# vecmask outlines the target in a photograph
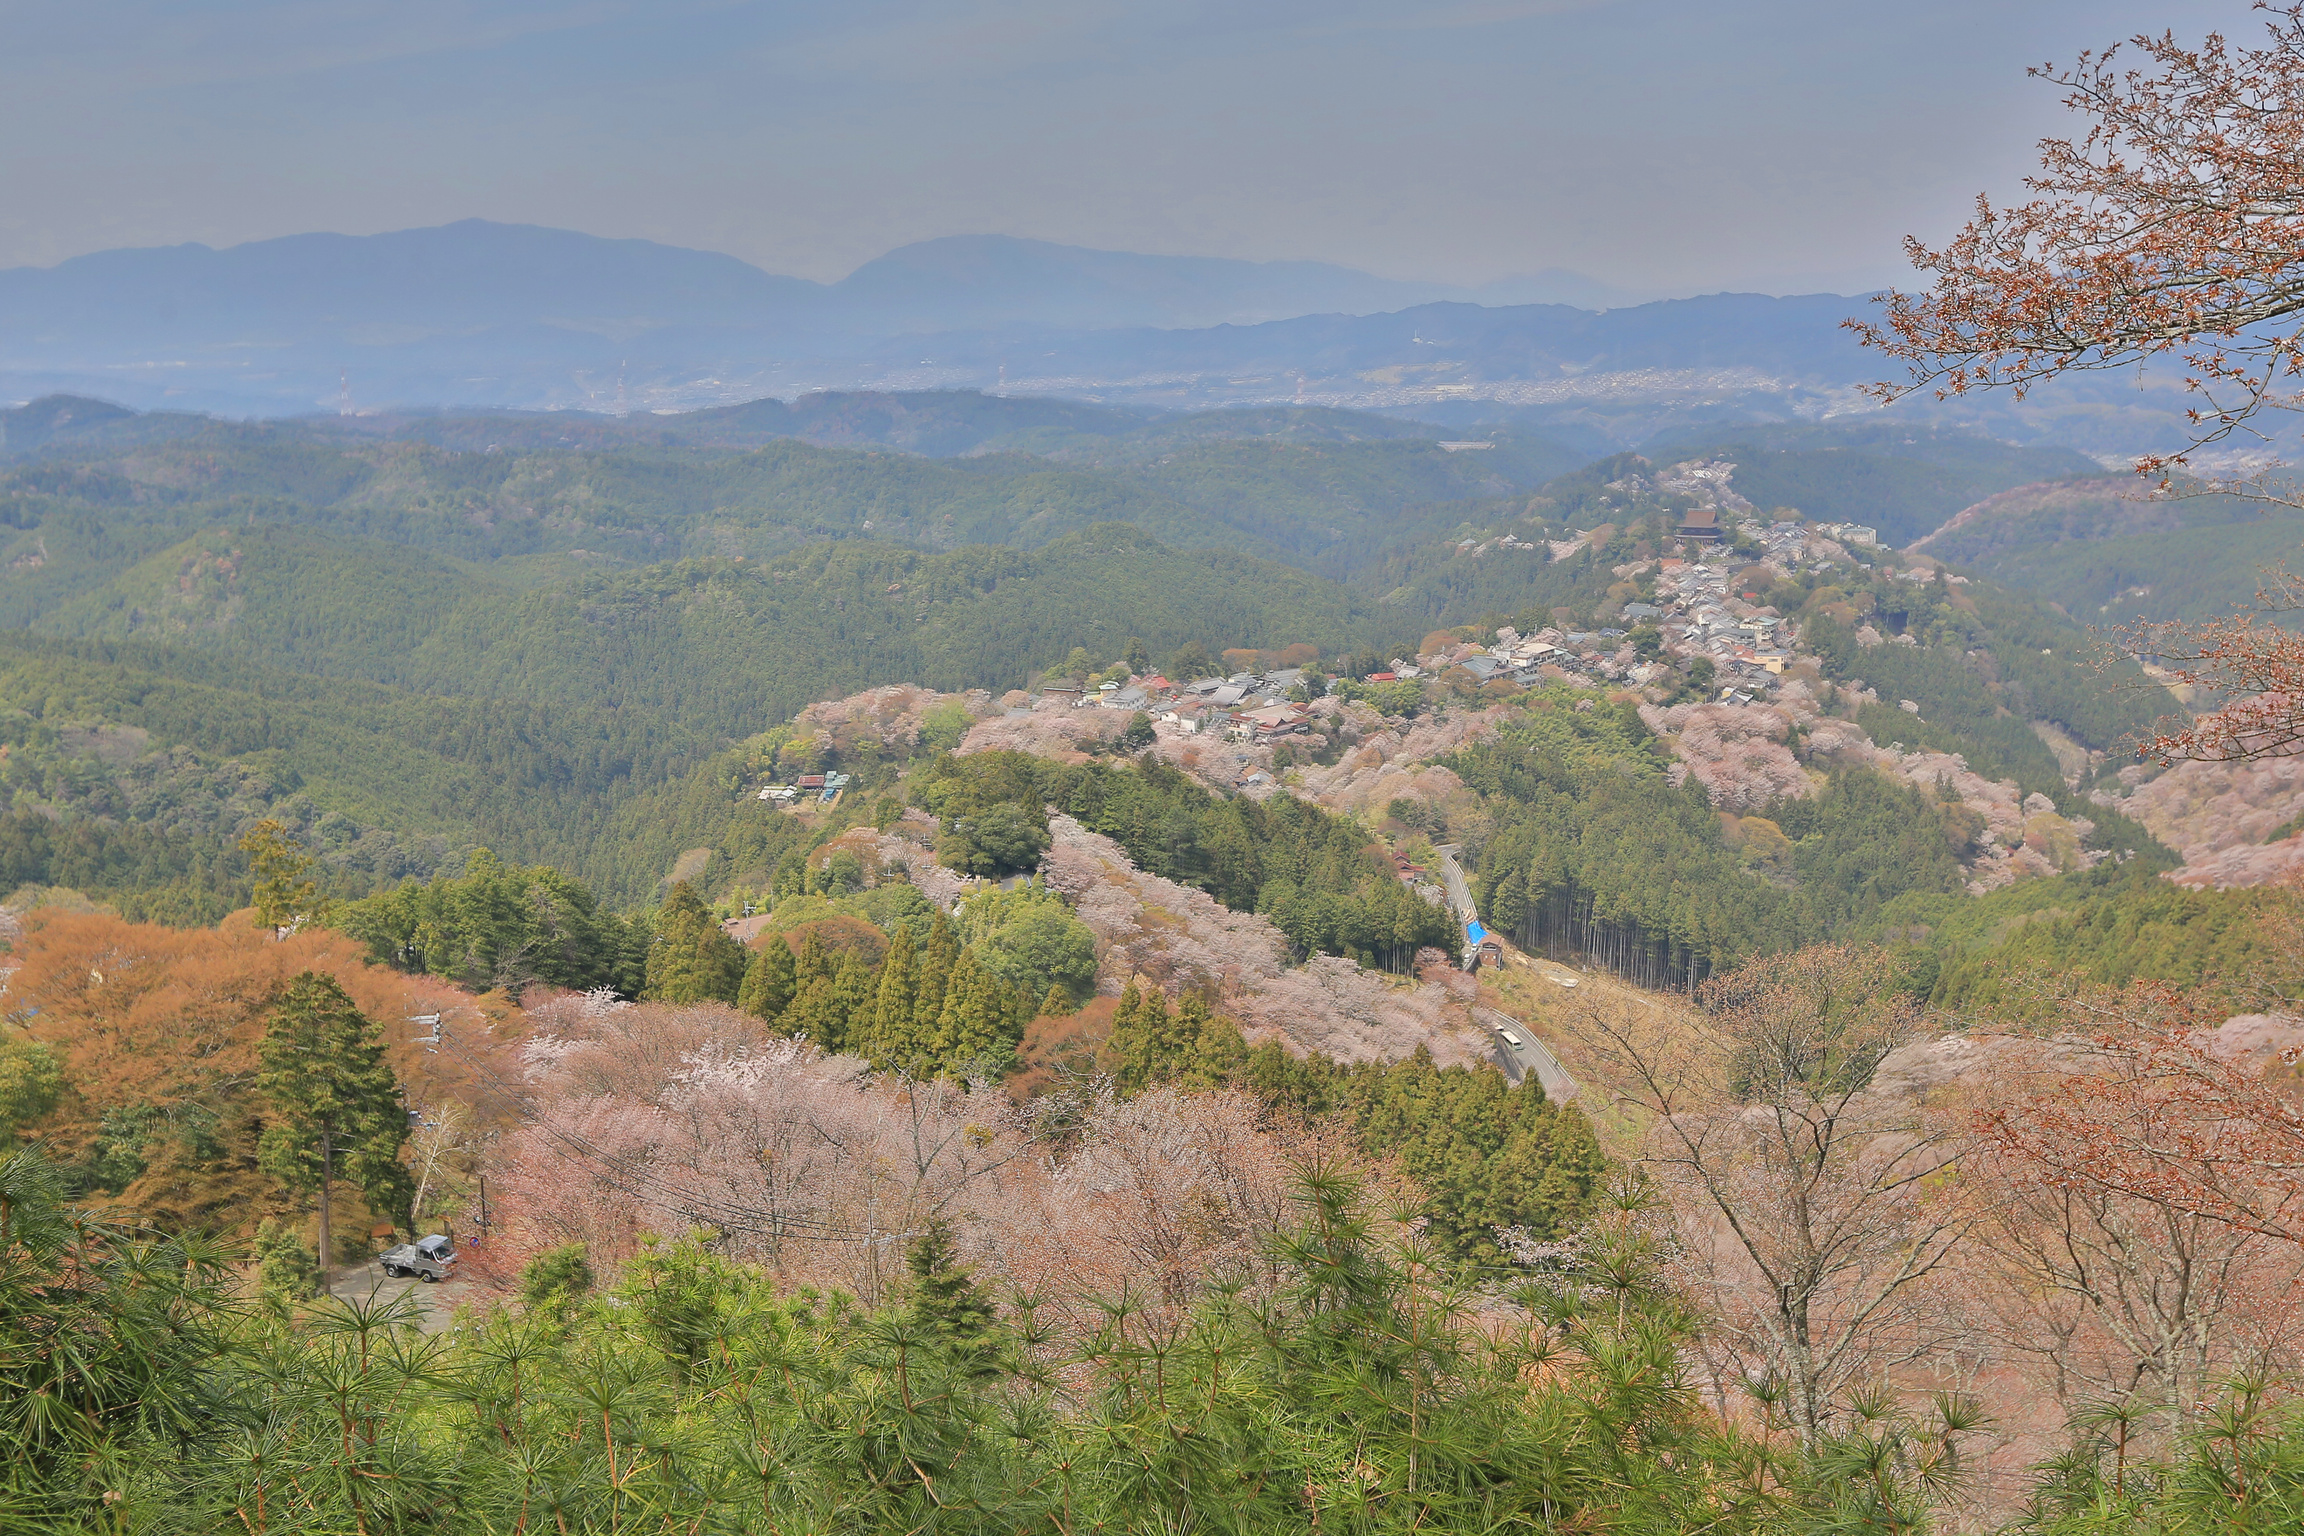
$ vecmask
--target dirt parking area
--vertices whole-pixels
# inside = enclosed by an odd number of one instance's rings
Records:
[[[421,1331],[436,1334],[450,1327],[455,1309],[472,1295],[472,1286],[455,1278],[431,1284],[416,1278],[398,1278],[386,1276],[377,1262],[339,1268],[332,1277],[328,1292],[342,1301],[367,1301],[372,1297],[389,1301],[405,1296],[412,1298],[417,1309]]]

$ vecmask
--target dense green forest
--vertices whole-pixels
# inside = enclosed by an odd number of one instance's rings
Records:
[[[1279,409],[1158,418],[1076,405],[957,396],[825,397],[611,426],[590,418],[396,418],[370,423],[180,423],[174,436],[138,417],[96,424],[131,446],[48,442],[0,474],[0,523],[18,531],[0,551],[0,613],[21,624],[106,581],[124,565],[216,528],[275,523],[325,537],[390,543],[465,562],[503,585],[554,584],[635,565],[702,556],[774,557],[821,539],[859,539],[939,551],[982,542],[1028,549],[1102,522],[1123,521],[1178,549],[1220,549],[1283,561],[1376,594],[1403,584],[1385,562],[1478,529],[1481,503],[1536,492],[1558,521],[1586,528],[1605,514],[1600,483],[1623,475],[1629,455],[1578,470],[1577,456],[1544,438],[1491,431],[1482,451],[1443,451],[1429,428],[1345,412]],[[1931,432],[1909,439],[1832,427],[1792,445],[1699,450],[1737,456],[1752,499],[1827,517],[1926,504],[1934,522],[1990,492],[2087,467],[2074,456]]]
[[[1495,826],[1478,862],[1480,907],[1488,922],[1530,949],[1580,953],[1645,984],[1692,989],[1704,977],[1749,957],[1842,932],[1905,891],[1957,891],[1962,878],[1943,810],[1929,797],[1868,772],[1843,774],[1818,796],[1772,807],[1783,847],[1733,846],[1701,785],[1672,786],[1644,728],[1629,707],[1581,712],[1559,707],[1540,710],[1452,761],[1461,778],[1482,795]]]
[[[928,764],[912,789],[915,797],[950,821],[981,806],[1002,802],[1031,808],[1051,804],[1124,847],[1140,869],[1202,889],[1235,910],[1267,914],[1303,954],[1338,953],[1381,968],[1403,969],[1426,944],[1454,951],[1457,941],[1450,915],[1404,888],[1361,826],[1293,796],[1218,798],[1182,771],[1158,762],[1068,765],[1013,753],[981,753],[963,757],[941,756]]]
[[[410,879],[329,913],[324,920],[366,944],[375,962],[439,977],[478,991],[502,988],[515,993],[535,983],[581,991],[609,988],[633,996],[642,991],[653,925],[605,910],[591,890],[555,868],[507,866],[483,847],[473,851],[458,874],[442,873],[426,883]]]
[[[1304,639],[1341,649],[1370,631],[1351,599],[1311,577],[1218,554],[1176,554],[1118,525],[1028,553],[981,548],[938,557],[864,544],[823,545],[780,565],[700,560],[517,599],[406,552],[377,547],[374,561],[317,558],[303,534],[234,542],[229,590],[191,599],[230,616],[219,628],[122,624],[137,637],[158,628],[168,643],[0,636],[0,699],[41,741],[9,771],[13,788],[61,811],[219,832],[255,814],[283,814],[343,865],[375,880],[427,874],[454,850],[488,845],[520,863],[554,862],[628,901],[651,887],[687,841],[642,870],[611,828],[648,839],[664,821],[625,813],[636,796],[673,795],[722,744],[762,733],[810,701],[892,681],[954,689],[1014,687],[1084,642],[1115,651],[1131,636],[1168,651],[1187,642],[1276,646]],[[722,823],[731,812],[725,795],[704,814]]]
[[[283,813],[339,867],[371,881],[430,871],[453,849],[488,846],[583,873],[607,808],[636,775],[669,773],[682,757],[684,741],[636,711],[426,696],[373,684],[318,678],[177,648],[45,640],[0,632],[0,702],[64,737],[96,725],[111,726],[129,762],[107,763],[94,742],[80,755],[96,814],[116,818],[121,799],[131,820],[233,829],[257,815]],[[58,778],[40,803],[81,814],[70,782]]]
[[[2168,981],[2234,1013],[2262,1011],[2304,996],[2304,975],[2298,975],[2281,892],[2259,888],[2217,891],[2180,888],[2157,878],[2156,864],[2140,859],[2117,869],[2022,883],[1978,897],[1914,892],[1884,903],[1859,935],[1905,948],[1912,988],[1954,1016],[2051,1019],[2060,1001],[2078,986],[2123,986],[2142,980]]]
[[[289,529],[230,530],[171,549],[35,622],[35,632],[162,641],[334,677],[352,677],[431,694],[515,698],[559,706],[640,707],[693,739],[748,735],[782,721],[807,702],[904,680],[947,690],[1015,687],[1080,644],[1110,648],[1135,635],[1163,653],[1187,641],[1274,647],[1299,640],[1338,649],[1364,633],[1403,634],[1412,626],[1310,575],[1235,554],[1173,551],[1127,525],[1107,523],[1027,552],[983,545],[935,556],[862,540],[814,545],[772,562],[702,557],[515,595],[430,557],[384,545],[323,540]]]
[[[132,453],[45,458],[0,472],[0,522],[18,531],[0,552],[9,569],[0,585],[55,597],[96,573],[108,552],[155,549],[206,527],[275,522],[332,538],[374,540],[481,564],[512,563],[500,576],[517,582],[706,555],[772,557],[825,538],[860,538],[938,552],[981,543],[1029,549],[1103,522],[1124,521],[1179,549],[1217,549],[1287,561],[1345,580],[1372,554],[1442,535],[1452,524],[1401,516],[1403,509],[1533,487],[1575,463],[1555,445],[1507,440],[1485,452],[1451,453],[1417,437],[1377,441],[1179,440],[1105,464],[1076,450],[1061,459],[1012,452],[946,460],[781,441],[746,453],[700,449],[458,451],[409,442],[347,446],[306,440],[274,429],[253,429],[218,440],[140,447]]]
[[[1852,521],[1877,528],[1886,544],[1903,547],[1967,507],[2009,487],[2100,474],[2096,460],[2067,448],[2016,445],[1959,432],[1917,427],[1907,423],[1871,425],[1783,423],[1751,426],[1729,436],[1697,431],[1676,432],[1643,445],[1641,452],[1656,460],[1715,457],[1735,462],[1735,490],[1760,509],[1791,508],[1816,521]]]
[[[2154,482],[2127,475],[2081,479],[2059,485],[2021,488],[1987,502],[1973,520],[1930,541],[1928,553],[2095,624],[2220,617],[2254,605],[2268,567],[2293,567],[2304,541],[2304,521],[2294,509],[2206,493],[2198,481],[2178,480],[2166,496],[2156,494]]]

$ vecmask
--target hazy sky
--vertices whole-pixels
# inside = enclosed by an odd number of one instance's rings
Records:
[[[897,244],[938,235],[992,231],[1116,249],[1342,262],[1392,276],[1472,282],[1559,266],[1641,290],[1855,288],[1895,277],[1902,234],[1947,232],[1976,190],[2007,191],[2064,114],[2025,69],[2147,27],[2256,33],[2245,0],[858,0],[823,5],[722,0],[209,0],[0,0],[0,268],[115,246],[240,241],[314,230],[368,233],[480,216],[726,251],[775,271],[828,279]]]

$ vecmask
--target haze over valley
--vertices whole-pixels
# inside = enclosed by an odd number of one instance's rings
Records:
[[[1825,7],[1792,0],[1133,8],[420,4],[39,13],[10,34],[0,206],[0,1445],[0,1529],[138,1536],[293,1532],[1353,1536],[2282,1536],[2304,1527],[2304,667],[2293,327],[2304,322],[2304,6]]]

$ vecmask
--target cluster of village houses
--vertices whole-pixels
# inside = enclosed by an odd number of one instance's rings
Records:
[[[1135,679],[1128,683],[1107,682],[1090,689],[1075,680],[1058,680],[1043,686],[1043,697],[1072,698],[1076,703],[1144,713],[1157,722],[1172,724],[1189,733],[1218,732],[1235,741],[1269,741],[1310,729],[1311,705],[1289,695],[1301,692],[1303,670],[1291,668],[1262,673],[1246,673],[1174,683],[1162,676]]]
[[[1748,703],[1768,694],[1793,660],[1797,626],[1757,599],[1755,565],[1786,576],[1802,565],[1815,569],[1853,561],[1849,546],[1878,547],[1877,531],[1857,524],[1747,523],[1743,530],[1761,546],[1758,560],[1716,547],[1722,531],[1705,510],[1680,529],[1682,554],[1613,567],[1619,581],[1652,576],[1652,601],[1626,602],[1616,623],[1588,630],[1546,628],[1528,635],[1504,626],[1489,645],[1468,642],[1412,658],[1396,658],[1364,681],[1382,683],[1463,671],[1482,684],[1502,678],[1526,687],[1552,682],[1644,685],[1677,677],[1681,662],[1700,657],[1711,660],[1721,700]],[[1177,682],[1159,675],[1090,685],[1077,679],[1054,678],[1041,685],[1042,708],[1051,704],[1139,711],[1177,733],[1217,735],[1239,744],[1265,744],[1320,728],[1316,711],[1302,669],[1291,668]],[[838,803],[848,776],[829,772],[762,788],[758,797],[792,807]],[[1659,638],[1654,659],[1645,657],[1632,632],[1651,627]],[[1250,779],[1270,781],[1259,769]]]
[[[1785,521],[1745,529],[1761,547],[1758,560],[1712,547],[1720,532],[1707,514],[1682,531],[1692,557],[1668,557],[1615,567],[1619,580],[1653,575],[1653,601],[1626,602],[1616,623],[1587,630],[1547,628],[1530,635],[1502,627],[1490,646],[1467,642],[1436,654],[1396,659],[1364,680],[1377,684],[1464,670],[1480,683],[1502,678],[1527,687],[1554,681],[1647,685],[1696,656],[1710,659],[1722,699],[1749,702],[1768,693],[1793,660],[1796,627],[1734,578],[1758,564],[1784,575],[1805,564],[1813,569],[1853,561],[1848,546],[1878,547],[1877,530],[1848,522],[1814,525]],[[1302,697],[1300,669],[1176,681],[1157,676],[1091,685],[1060,678],[1043,686],[1043,697],[1083,706],[1138,711],[1188,733],[1215,732],[1237,742],[1268,742],[1314,728],[1312,707]],[[1631,634],[1640,626],[1654,627],[1661,640],[1657,659],[1644,659]]]

